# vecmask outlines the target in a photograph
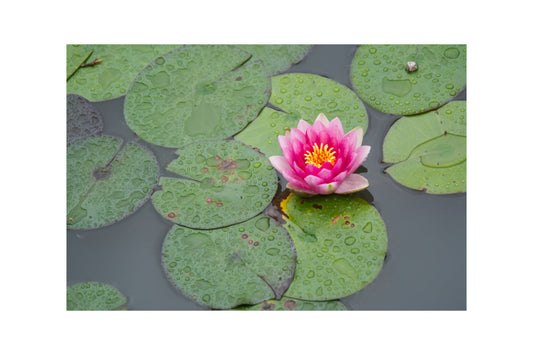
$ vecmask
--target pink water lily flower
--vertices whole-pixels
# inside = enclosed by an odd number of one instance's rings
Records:
[[[284,136],[277,137],[284,156],[273,156],[269,158],[272,164],[288,181],[287,188],[303,196],[310,196],[320,194],[325,195],[334,193],[345,194],[363,190],[369,186],[369,182],[363,176],[353,173],[367,157],[370,151],[370,146],[362,146],[363,132],[362,127],[358,127],[344,135],[342,124],[337,117],[330,122],[322,112],[317,118],[312,126],[304,120],[299,121],[297,128],[293,128]]]

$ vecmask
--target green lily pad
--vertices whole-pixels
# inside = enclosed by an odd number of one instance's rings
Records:
[[[158,179],[159,169],[155,156],[147,148],[132,142],[122,146],[122,139],[106,136],[93,136],[75,142],[67,148],[67,229],[92,229],[111,224],[129,215],[139,208],[149,197]]]
[[[185,46],[158,58],[144,69],[135,79],[126,96],[124,110],[126,122],[131,129],[143,139],[151,143],[167,147],[179,147],[195,141],[210,139],[222,139],[233,135],[243,129],[250,121],[254,119],[267,102],[270,92],[270,82],[261,60],[252,58],[252,54],[233,46],[214,45],[212,46]]]
[[[285,70],[294,64],[302,60],[308,52],[312,45],[239,45],[239,47],[261,59],[269,76],[277,74]]]
[[[438,110],[410,117],[403,117],[392,125],[384,140],[383,149],[383,162],[396,163],[384,170],[399,183],[410,188],[424,191],[434,194],[444,194],[466,192],[466,101],[452,101]]]
[[[77,95],[71,94],[67,96],[67,146],[76,141],[87,137],[101,134],[103,129],[103,120],[101,115],[94,105],[84,98]]]
[[[80,283],[67,287],[67,310],[114,310],[125,309],[126,305],[127,299],[121,292],[114,287],[110,285],[98,282],[87,282],[83,283]]]
[[[281,207],[286,216],[284,226],[293,240],[297,251],[297,263],[293,281],[285,294],[286,297],[308,300],[320,301],[338,299],[357,292],[376,278],[382,267],[387,248],[387,234],[385,225],[379,213],[372,205],[355,195],[331,195],[302,198],[292,193],[281,203]]]
[[[74,73],[67,83],[67,94],[78,94],[92,101],[99,101],[113,99],[125,95],[128,87],[136,76],[142,69],[156,58],[178,47],[178,45],[67,45],[67,77]],[[103,60],[98,64],[77,69],[80,64],[92,62],[97,59]]]
[[[346,310],[346,308],[340,301],[321,301],[323,302],[299,300],[283,297],[279,300],[272,300],[264,301],[259,304],[248,306],[241,306],[234,309],[237,310],[249,310],[272,311],[299,311],[316,310],[335,311]]]
[[[267,299],[275,298],[279,299],[288,286],[293,274],[296,256],[292,241],[284,229],[272,219],[262,215],[243,223],[215,230],[195,230],[175,225],[165,237],[162,252],[162,263],[168,278],[180,291],[200,304],[219,309],[227,309],[243,304],[255,304]]]
[[[175,223],[193,228],[204,229],[216,228],[244,221],[256,215],[266,208],[275,195],[278,185],[278,179],[275,171],[268,160],[261,154],[235,140],[224,140],[193,143],[178,150],[179,157],[167,166],[167,170],[183,176],[188,179],[161,177],[159,183],[162,189],[152,194],[152,202],[157,211],[165,218]]]
[[[312,124],[320,113],[324,113],[329,120],[338,117],[342,122],[345,133],[360,125],[366,131],[368,123],[368,116],[363,103],[352,90],[345,86],[332,80],[317,75],[316,74],[286,74],[272,77],[272,92],[269,104],[279,107],[283,112],[266,107],[258,117],[241,132],[235,138],[251,146],[259,148],[266,156],[283,155],[278,142],[278,136],[282,135],[292,127],[296,127],[300,118]]]
[[[400,115],[412,115],[436,109],[452,99],[458,93],[466,86],[466,45],[363,45],[358,48],[353,60],[351,70],[351,80],[355,90],[363,100],[371,106],[382,112]],[[413,71],[407,71],[407,62],[415,62],[418,69]]]

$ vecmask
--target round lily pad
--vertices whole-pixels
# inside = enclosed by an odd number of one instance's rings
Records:
[[[312,45],[239,45],[239,47],[252,54],[256,57],[262,60],[268,75],[274,75],[283,71],[290,67],[292,65],[302,60],[308,52]]]
[[[283,297],[279,300],[272,300],[264,301],[259,304],[247,306],[241,306],[234,309],[237,310],[249,310],[272,311],[289,311],[293,310],[295,311],[320,310],[333,311],[346,310],[346,308],[340,301],[309,301],[293,299]]]
[[[84,98],[78,95],[70,94],[67,97],[67,144],[69,145],[77,140],[92,136],[101,134],[103,129],[103,120],[101,115],[94,105]]]
[[[168,278],[180,291],[200,304],[219,309],[227,309],[243,304],[255,304],[267,299],[275,298],[279,299],[289,285],[294,269],[296,255],[291,239],[283,228],[273,220],[262,215],[240,224],[214,230],[195,230],[175,225],[165,237],[162,252],[162,263]]]
[[[400,119],[392,125],[384,140],[383,149],[383,162],[396,163],[384,170],[399,183],[412,189],[423,190],[428,193],[437,194],[444,194],[466,192],[466,101],[453,101],[434,111],[414,116],[404,117]]]
[[[303,198],[291,193],[281,204],[282,211],[287,215],[285,227],[293,240],[297,251],[297,263],[293,281],[284,296],[299,299],[321,301],[342,298],[358,291],[375,279],[382,267],[387,248],[387,234],[385,225],[379,213],[372,205],[355,195],[332,195]]]
[[[67,93],[78,94],[92,101],[99,101],[113,99],[125,95],[128,87],[136,76],[142,69],[156,58],[178,47],[178,45],[67,45],[67,77],[71,75],[67,82]],[[100,63],[90,66],[78,68],[85,60],[85,64],[93,62],[97,59],[101,59]]]
[[[272,78],[272,92],[269,104],[279,107],[283,112],[266,107],[257,118],[242,131],[235,138],[251,146],[259,148],[266,156],[283,155],[278,142],[278,137],[297,125],[301,118],[312,125],[320,113],[324,113],[329,120],[337,117],[341,120],[345,133],[360,125],[366,131],[368,123],[368,116],[363,103],[352,90],[345,86],[332,80],[317,75],[296,73],[276,76]]]
[[[128,216],[140,207],[149,197],[158,179],[159,169],[155,156],[146,148],[138,144],[131,142],[123,146],[120,138],[105,136],[93,136],[78,141],[69,146],[67,150],[67,229],[91,229],[108,225]]]
[[[67,287],[67,310],[112,310],[125,309],[127,300],[127,298],[118,290],[112,286],[104,283],[96,282],[87,282],[83,283],[80,283]]]
[[[179,147],[195,141],[210,139],[222,139],[233,135],[244,128],[259,112],[267,102],[270,94],[270,82],[261,60],[252,58],[252,54],[236,47],[219,45],[205,46],[193,46],[182,47],[158,58],[138,74],[127,93],[124,106],[125,118],[129,127],[143,139],[151,143],[168,147]]]
[[[371,106],[382,112],[400,115],[411,115],[424,112],[438,108],[450,100],[466,86],[466,45],[363,45],[358,48],[353,60],[351,70],[351,80],[355,90],[363,100]]]
[[[167,166],[167,170],[188,178],[161,177],[159,183],[161,190],[155,192],[152,196],[152,202],[157,211],[165,218],[175,223],[193,228],[204,229],[216,228],[244,221],[256,215],[266,208],[273,198],[276,192],[278,184],[278,179],[275,171],[268,160],[263,155],[235,140],[224,140],[193,143],[176,151],[179,157]]]

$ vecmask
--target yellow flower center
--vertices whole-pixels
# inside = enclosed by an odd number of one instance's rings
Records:
[[[335,163],[335,151],[333,151],[333,147],[328,148],[327,144],[324,146],[321,142],[320,148],[316,142],[313,146],[313,151],[308,151],[304,154],[305,158],[305,164],[312,164],[319,168],[326,162],[330,162],[333,166]]]

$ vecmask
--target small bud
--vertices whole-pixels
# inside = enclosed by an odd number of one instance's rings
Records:
[[[409,72],[413,72],[417,70],[418,68],[416,63],[412,61],[410,61],[406,63],[406,70]]]

